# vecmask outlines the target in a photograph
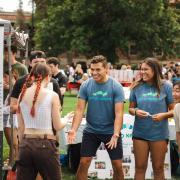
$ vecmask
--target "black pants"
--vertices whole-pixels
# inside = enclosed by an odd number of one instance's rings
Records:
[[[19,149],[19,160],[17,166],[17,180],[35,180],[38,173],[39,172],[43,178],[43,180],[61,180],[61,170],[59,160],[58,151],[56,145],[56,141],[52,140],[44,139],[29,139],[24,138],[20,144]]]

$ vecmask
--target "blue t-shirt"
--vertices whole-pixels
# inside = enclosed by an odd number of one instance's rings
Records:
[[[86,119],[87,123],[86,126],[85,131],[92,133],[101,134],[112,134],[114,131],[115,110],[115,104],[119,102],[124,102],[124,92],[122,86],[117,82],[113,79],[109,77],[107,82],[103,83],[98,83],[92,78],[91,78],[86,81],[81,85],[78,97],[87,101],[88,104],[87,109],[87,114]]]
[[[173,84],[179,82],[180,82],[180,77],[172,77],[171,81],[172,81]]]
[[[147,112],[148,112],[152,115],[159,113],[166,112],[168,111],[168,105],[172,103],[173,103],[172,91],[172,87],[169,83],[165,82],[164,82],[161,88],[161,92],[159,96],[158,97],[157,91],[155,87],[145,83],[139,85],[133,89],[132,90],[130,94],[130,102],[134,102],[137,104],[137,108],[138,108]],[[168,121],[169,120],[165,119],[161,121],[154,121],[151,117],[141,118],[136,116],[135,119],[133,133],[133,137],[142,138],[147,140],[154,141],[168,139],[169,137],[168,125]]]

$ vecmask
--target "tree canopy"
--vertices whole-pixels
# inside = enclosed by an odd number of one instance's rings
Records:
[[[36,11],[36,27],[35,40],[37,48],[44,50],[51,55],[57,55],[64,52],[70,51],[83,54],[87,56],[90,56],[98,54],[102,54],[106,56],[110,62],[115,62],[117,58],[116,48],[120,48],[123,52],[128,53],[128,47],[131,42],[135,44],[140,56],[152,56],[154,51],[158,49],[164,53],[164,57],[177,55],[177,51],[174,47],[177,42],[178,32],[180,30],[178,10],[169,6],[167,0],[156,0],[152,1],[142,0],[68,0],[42,0],[44,1],[35,0],[37,8]]]

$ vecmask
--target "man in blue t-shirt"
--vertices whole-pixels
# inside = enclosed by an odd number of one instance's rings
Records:
[[[83,180],[87,179],[87,173],[92,159],[96,154],[97,150],[102,141],[104,143],[109,154],[114,172],[113,179],[116,180],[123,180],[122,161],[123,152],[122,151],[122,140],[120,134],[121,129],[123,121],[124,95],[123,89],[121,85],[113,79],[107,75],[108,70],[106,58],[101,55],[92,58],[90,69],[91,69],[92,78],[88,79],[81,85],[80,90],[78,97],[78,101],[76,110],[71,129],[68,134],[68,139],[69,143],[73,143],[75,139],[77,131],[82,119],[86,104],[88,104],[87,109],[87,113],[86,117],[87,123],[83,135],[82,143],[81,148],[81,155],[80,164],[77,173],[77,180]]]

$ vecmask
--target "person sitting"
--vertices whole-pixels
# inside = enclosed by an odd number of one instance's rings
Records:
[[[83,74],[84,73],[82,68],[81,65],[82,64],[77,64],[76,69],[75,67],[74,78],[75,83],[76,82],[82,78]]]

